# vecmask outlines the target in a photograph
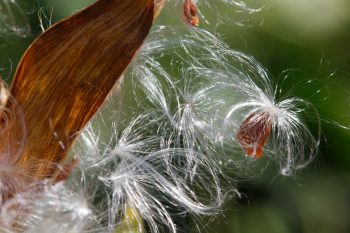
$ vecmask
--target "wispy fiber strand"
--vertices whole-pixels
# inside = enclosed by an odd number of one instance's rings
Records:
[[[265,68],[252,57],[230,48],[216,35],[206,30],[188,25],[181,27],[164,25],[158,21],[151,33],[104,106],[80,135],[70,153],[76,165],[68,178],[54,184],[48,180],[33,180],[23,192],[19,192],[1,205],[0,223],[4,232],[58,232],[62,233],[95,232],[117,232],[132,212],[138,224],[137,232],[180,232],[181,228],[178,222],[187,217],[211,216],[220,213],[223,202],[237,192],[235,184],[237,180],[231,174],[246,176],[247,165],[259,163],[262,157],[279,165],[281,175],[293,175],[298,169],[303,168],[316,156],[319,144],[319,127],[314,135],[306,124],[306,115],[314,115],[314,119],[318,119],[317,113],[309,103],[295,96],[281,96],[279,87],[275,85]],[[250,14],[262,10],[250,8],[242,2],[223,0],[225,4],[236,7]],[[0,191],[5,192],[8,186],[5,179],[1,179]],[[9,149],[0,153],[13,153],[14,144],[6,142]],[[192,1],[199,7],[208,5],[209,1]],[[0,103],[4,102],[6,90],[1,86]],[[8,172],[2,161],[1,174]],[[0,109],[7,112],[2,103]],[[6,5],[9,1],[1,1]],[[174,4],[170,1],[165,4]]]

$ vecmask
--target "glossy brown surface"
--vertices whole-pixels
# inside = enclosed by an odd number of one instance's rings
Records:
[[[157,19],[161,11],[162,10],[165,3],[165,0],[155,0],[154,9],[154,19]]]
[[[25,146],[21,149],[18,164],[28,164],[40,162],[39,166],[29,172],[37,178],[52,177],[57,170],[53,164],[58,164],[66,158],[67,152],[74,140],[81,130],[93,116],[105,100],[114,85],[128,65],[148,34],[153,20],[153,0],[99,0],[91,6],[69,18],[56,24],[50,28],[34,41],[23,57],[17,69],[11,89],[12,96],[16,101],[23,115],[27,139]],[[23,130],[22,125],[16,122],[7,136],[21,144]],[[17,109],[14,103],[10,102],[7,107],[11,110]],[[63,169],[69,171],[69,165]]]
[[[272,124],[271,117],[267,114],[262,112],[260,113],[252,113],[243,121],[237,134],[237,139],[241,146],[244,150],[247,155],[256,158],[261,158],[263,155],[263,149],[271,132]]]
[[[183,11],[184,13],[184,20],[188,23],[193,26],[198,26],[199,24],[199,19],[197,13],[197,7],[193,0],[185,0],[184,4],[183,8],[184,7]]]

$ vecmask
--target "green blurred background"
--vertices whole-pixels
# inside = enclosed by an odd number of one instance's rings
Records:
[[[244,52],[253,56],[269,70],[276,83],[281,83],[288,74],[288,80],[285,89],[288,90],[288,83],[305,83],[311,79],[313,84],[306,88],[301,84],[296,94],[312,102],[319,111],[322,121],[322,139],[320,155],[308,168],[292,177],[280,177],[276,168],[266,168],[263,173],[241,183],[239,189],[243,194],[241,198],[225,204],[225,210],[221,215],[208,219],[198,220],[196,224],[207,227],[204,232],[228,233],[315,233],[350,233],[350,130],[339,127],[337,123],[343,126],[350,126],[350,0],[289,0],[251,1],[256,6],[265,6],[264,10],[252,15],[247,15],[213,0],[210,8],[204,6],[200,8],[211,24],[207,25],[202,21],[202,26],[219,33],[230,47]],[[19,59],[27,47],[40,32],[37,9],[41,7],[48,19],[44,19],[44,24],[49,24],[51,12],[53,23],[94,1],[90,0],[30,0],[23,5],[30,23],[31,33],[23,38],[13,35],[0,36],[0,74],[9,84]],[[161,14],[159,21],[165,24],[181,24],[178,15],[174,15],[174,5],[170,3]],[[223,19],[221,24],[217,24],[220,15]],[[181,8],[177,5],[176,11],[181,13]]]

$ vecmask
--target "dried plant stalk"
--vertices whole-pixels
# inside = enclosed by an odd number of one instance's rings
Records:
[[[27,138],[26,144],[17,163],[26,168],[25,164],[41,161],[43,163],[30,172],[38,179],[52,176],[57,169],[48,165],[60,163],[65,159],[67,152],[79,131],[84,127],[103,103],[115,83],[128,65],[150,30],[154,15],[154,0],[99,0],[94,4],[71,17],[53,26],[35,40],[23,57],[17,69],[11,89],[11,95],[16,100],[16,104],[9,102],[7,108],[15,110],[18,105],[22,114],[26,128]],[[22,141],[21,135],[23,131],[21,124],[14,124],[7,136],[16,141]]]

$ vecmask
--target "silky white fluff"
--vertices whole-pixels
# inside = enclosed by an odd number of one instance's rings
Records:
[[[50,181],[44,181],[37,184],[23,193],[19,193],[2,205],[0,218],[1,228],[2,232],[6,232],[10,233],[15,232],[40,233],[49,232],[76,233],[83,232],[102,232],[92,210],[90,208],[84,193],[80,193],[70,189],[69,186],[61,182],[54,185],[50,184]]]
[[[316,154],[319,142],[319,128],[314,135],[305,123],[305,115],[313,115],[317,125],[318,116],[311,104],[295,96],[283,96],[265,69],[252,57],[230,48],[215,35],[201,28],[162,26],[154,26],[149,37],[128,69],[114,94],[81,134],[70,154],[77,159],[77,167],[67,181],[55,184],[45,181],[29,183],[28,189],[2,204],[0,224],[10,232],[16,231],[31,232],[115,232],[125,220],[127,210],[132,209],[138,223],[139,232],[144,231],[144,225],[153,232],[178,232],[177,219],[189,216],[216,215],[230,192],[235,190],[235,177],[228,177],[227,174],[245,175],[246,163],[256,164],[261,161],[245,156],[237,137],[241,124],[254,113],[269,118],[272,123],[271,133],[264,148],[266,160],[277,162],[281,175],[291,175],[298,169],[306,166]],[[257,12],[240,1],[223,0],[220,2],[242,9],[249,13]],[[193,1],[199,6],[209,6],[209,1]],[[252,117],[251,124],[262,119]],[[10,1],[2,1],[3,5],[15,3]]]
[[[210,159],[202,155],[196,157],[196,161],[193,161],[193,167],[188,170],[183,167],[189,155],[197,154],[201,152],[174,146],[166,141],[171,140],[158,133],[159,127],[158,122],[149,120],[153,117],[143,112],[123,128],[118,118],[111,122],[110,127],[100,126],[105,129],[109,128],[109,136],[113,139],[105,141],[99,137],[99,127],[89,127],[83,134],[76,151],[83,176],[93,185],[102,189],[98,192],[101,203],[105,206],[105,213],[100,215],[105,217],[104,222],[108,223],[105,227],[112,230],[118,228],[118,224],[123,220],[123,211],[130,207],[136,210],[142,219],[139,219],[139,227],[142,228],[144,220],[153,232],[177,232],[177,227],[172,216],[177,215],[181,217],[187,214],[206,215],[216,213],[224,198],[221,189],[217,169]],[[99,125],[107,124],[102,117],[97,119]]]
[[[206,25],[206,26],[214,24],[217,25],[221,23],[228,24],[234,24],[240,26],[253,25],[262,21],[261,17],[258,15],[263,12],[269,8],[269,6],[265,0],[253,1],[247,2],[249,1],[229,0],[219,0],[215,1],[205,0],[191,0],[190,3],[195,5],[197,16],[199,19],[199,25],[203,26]],[[175,13],[174,8],[178,9],[178,16],[183,19],[183,6],[186,2],[186,0],[154,0],[155,4],[164,3],[169,12]]]
[[[281,168],[281,174],[288,175],[309,163],[316,154],[319,142],[319,130],[313,135],[305,123],[306,114],[318,125],[319,119],[311,104],[295,96],[282,96],[279,87],[274,85],[266,70],[253,57],[231,49],[218,38],[203,29],[191,29],[187,34],[176,28],[162,26],[155,29],[148,42],[141,51],[139,58],[133,67],[135,80],[133,90],[142,89],[148,101],[154,109],[154,114],[158,113],[160,119],[166,119],[165,124],[174,129],[169,131],[174,137],[181,138],[181,141],[186,148],[195,148],[205,152],[205,156],[214,157],[221,159],[217,152],[219,144],[224,148],[239,151],[236,135],[242,122],[253,113],[266,113],[272,121],[272,132],[266,147],[266,155],[279,163]],[[191,163],[191,157],[187,157],[189,164]],[[148,108],[150,105],[140,104]],[[233,153],[229,157],[233,158]]]
[[[20,37],[24,37],[30,35],[31,31],[30,25],[28,21],[27,12],[24,10],[26,9],[25,2],[21,2],[17,0],[0,0],[0,36],[8,36],[12,35]]]

